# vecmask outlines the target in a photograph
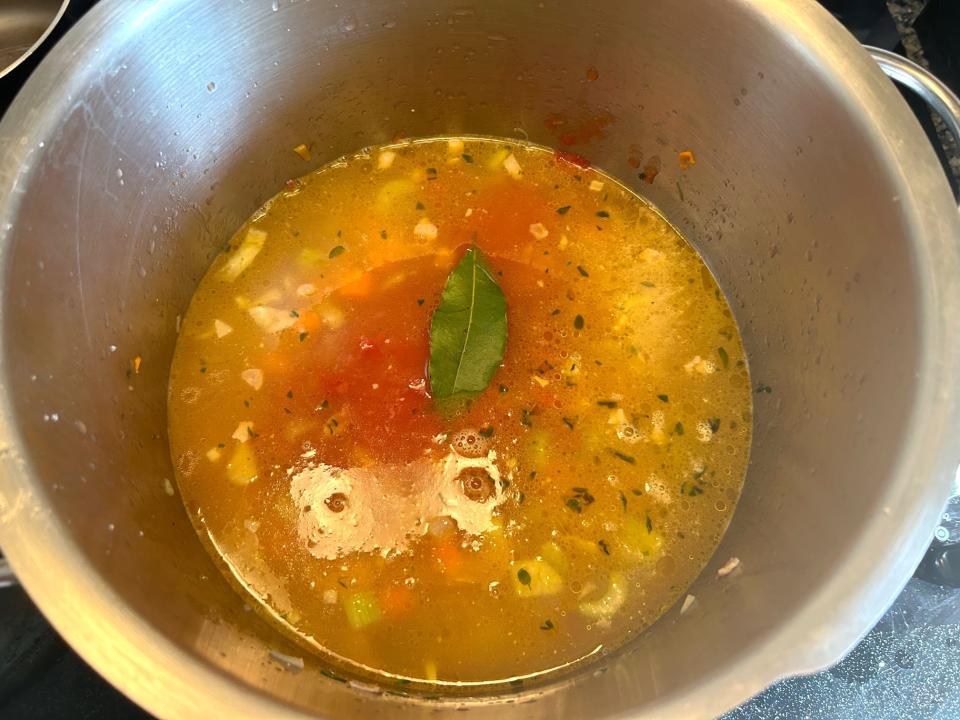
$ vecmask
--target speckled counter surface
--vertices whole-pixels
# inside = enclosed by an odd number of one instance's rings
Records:
[[[724,720],[954,720],[960,717],[960,590],[940,587],[914,578],[881,621],[847,657],[833,668],[812,676],[783,681],[724,717]]]
[[[897,25],[897,29],[907,55],[911,59],[929,69],[929,65],[925,56],[923,48],[913,27],[914,22],[926,5],[928,0],[887,0],[887,6]],[[934,117],[934,123],[937,127],[940,139],[955,179],[960,183],[960,146],[950,133],[946,131],[942,122],[938,117]],[[960,43],[960,27],[952,29]],[[949,0],[953,2],[960,2],[960,0]]]

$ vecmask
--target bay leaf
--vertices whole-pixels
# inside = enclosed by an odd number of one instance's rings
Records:
[[[457,397],[468,397],[483,391],[489,383],[503,359],[508,334],[505,296],[479,249],[472,245],[448,277],[439,304],[431,319],[429,373],[431,392],[437,400]]]

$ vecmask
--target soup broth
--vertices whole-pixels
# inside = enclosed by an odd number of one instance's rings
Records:
[[[435,138],[368,149],[292,182],[251,217],[214,261],[189,306],[176,347],[169,389],[170,440],[180,492],[202,540],[237,588],[286,633],[345,669],[395,682],[485,684],[541,675],[606,653],[649,626],[681,596],[712,554],[738,500],[751,440],[750,380],[738,329],[723,295],[697,252],[654,208],[604,173],[534,145],[484,138]],[[453,272],[472,281],[478,308],[461,335],[502,354],[485,386],[438,399],[439,361],[458,361],[456,383],[476,369],[476,352],[439,339],[442,312]]]

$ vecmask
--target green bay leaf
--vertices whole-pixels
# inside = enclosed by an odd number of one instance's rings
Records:
[[[486,388],[503,359],[507,340],[506,299],[478,248],[470,246],[463,258],[448,276],[439,305],[433,315],[430,330],[430,351],[429,372],[431,391],[434,397],[439,400],[455,397],[466,397],[479,393]]]

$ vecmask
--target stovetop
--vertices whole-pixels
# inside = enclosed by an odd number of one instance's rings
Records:
[[[954,548],[934,546],[891,609],[859,645],[837,665],[813,676],[784,680],[725,716],[723,720],[950,720],[960,716],[960,590],[949,585],[960,585],[960,545]],[[121,695],[91,669],[57,635],[21,589],[0,589],[0,717],[9,720],[47,720],[74,719],[149,720],[150,716]],[[956,90],[960,90],[960,0],[821,0],[862,42],[891,49],[924,63]],[[960,149],[918,100],[907,97],[937,151],[956,192],[960,196]],[[43,54],[42,50],[0,82],[0,112],[5,109]],[[73,0],[64,18],[47,43],[48,48],[98,0]],[[947,542],[960,542],[960,500],[945,517],[940,533]]]

